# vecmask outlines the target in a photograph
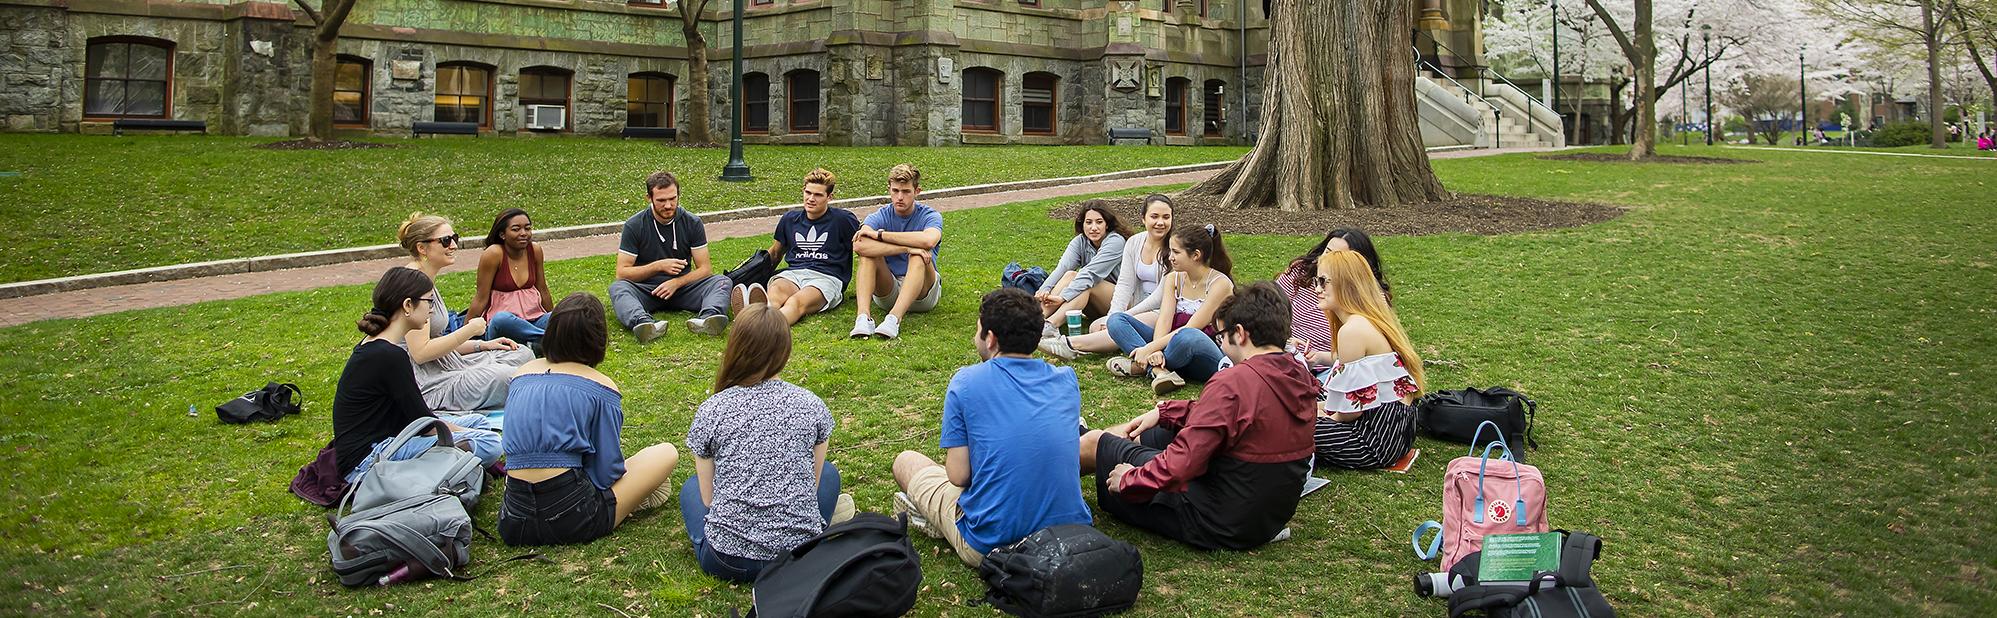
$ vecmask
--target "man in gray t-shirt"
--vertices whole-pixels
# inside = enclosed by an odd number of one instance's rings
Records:
[[[669,322],[654,319],[652,313],[668,310],[696,311],[696,317],[686,321],[689,331],[717,336],[723,334],[730,320],[725,312],[730,279],[713,272],[704,227],[699,218],[679,207],[680,189],[673,174],[661,170],[646,178],[648,208],[633,215],[623,226],[617,258],[616,277],[608,291],[616,318],[644,344],[665,334]]]

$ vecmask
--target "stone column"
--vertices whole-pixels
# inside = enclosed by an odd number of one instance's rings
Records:
[[[1105,16],[1109,20],[1108,41],[1101,62],[1104,77],[1102,91],[1102,129],[1105,140],[1112,129],[1149,128],[1153,131],[1151,143],[1163,144],[1162,118],[1153,111],[1151,101],[1147,97],[1147,77],[1146,48],[1140,41],[1149,24],[1140,19],[1134,2],[1111,3],[1111,11]]]
[[[4,119],[5,130],[48,132],[62,128],[63,91],[69,75],[67,41],[68,21],[65,9],[15,6],[0,7],[0,32],[12,32],[12,37],[0,37],[0,119]],[[78,63],[82,62],[83,54],[79,51],[74,55]],[[80,81],[73,88],[80,93]],[[80,64],[75,72],[80,75],[82,70]]]
[[[310,106],[311,31],[294,26],[295,16],[287,6],[273,3],[246,2],[229,6],[229,13],[240,18],[225,22],[229,44],[221,53],[224,65],[218,127],[211,127],[215,132],[232,135],[284,136],[305,134]]]

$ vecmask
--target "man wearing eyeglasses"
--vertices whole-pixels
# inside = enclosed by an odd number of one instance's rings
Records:
[[[696,215],[679,208],[680,187],[674,174],[659,170],[645,179],[649,207],[633,215],[623,226],[617,259],[616,280],[608,287],[616,318],[644,344],[665,335],[669,322],[654,319],[654,312],[671,310],[696,311],[696,316],[685,322],[691,332],[718,336],[724,333],[730,320],[725,312],[730,281],[726,276],[713,273],[703,224]]]

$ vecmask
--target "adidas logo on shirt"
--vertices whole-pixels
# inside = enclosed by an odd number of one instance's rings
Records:
[[[794,233],[797,249],[808,252],[820,252],[824,247],[827,241],[827,235],[818,227],[809,227],[802,233]]]

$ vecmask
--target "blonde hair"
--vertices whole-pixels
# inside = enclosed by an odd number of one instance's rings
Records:
[[[836,178],[833,173],[821,167],[822,168],[816,168],[804,177],[804,184],[820,184],[825,187],[825,192],[829,195],[833,193],[835,189]]]
[[[1418,389],[1416,395],[1426,387],[1421,359],[1412,346],[1392,307],[1386,303],[1378,283],[1367,260],[1357,252],[1349,250],[1325,252],[1317,260],[1318,275],[1324,279],[1324,294],[1329,294],[1333,304],[1347,315],[1364,316],[1387,339],[1392,350],[1396,353]],[[1335,311],[1326,311],[1326,319],[1331,326],[1335,348],[1337,332],[1343,324]]]
[[[399,226],[397,234],[399,244],[413,257],[420,257],[418,247],[420,243],[430,238],[439,228],[451,224],[449,220],[441,216],[433,215],[426,215],[419,211],[413,213]]]
[[[912,164],[906,163],[902,163],[894,166],[891,170],[889,176],[890,183],[895,183],[906,182],[918,188],[920,187],[920,172]]]
[[[751,304],[740,311],[730,329],[712,392],[718,393],[732,386],[753,386],[776,376],[786,365],[792,349],[792,339],[788,321],[780,311],[763,304]]]

